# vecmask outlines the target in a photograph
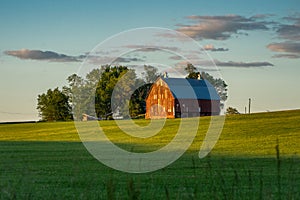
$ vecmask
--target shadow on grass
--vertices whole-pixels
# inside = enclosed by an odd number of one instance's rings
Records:
[[[171,165],[155,172],[143,174],[129,174],[113,170],[103,165],[92,157],[80,142],[0,142],[0,177],[1,199],[67,199],[71,198],[90,199],[214,199],[298,199],[300,195],[300,156],[280,156],[280,147],[274,147],[274,155],[267,157],[243,157],[212,154],[204,159],[198,159],[198,152],[187,153]]]

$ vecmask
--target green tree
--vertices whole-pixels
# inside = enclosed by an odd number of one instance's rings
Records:
[[[68,86],[63,88],[63,92],[69,97],[70,104],[73,108],[73,113],[75,120],[80,120],[83,113],[91,115],[95,113],[97,118],[108,118],[114,112],[117,110],[125,117],[135,117],[140,114],[144,114],[146,110],[146,105],[145,100],[151,87],[151,82],[155,81],[159,76],[157,68],[150,66],[144,66],[145,72],[142,74],[144,79],[138,78],[134,70],[130,69],[125,66],[116,66],[112,67],[107,65],[93,70],[86,75],[86,77],[82,78],[75,74],[72,75],[67,78]],[[112,97],[113,91],[115,96],[113,98],[115,103],[112,105]],[[94,92],[94,100],[92,97]],[[129,106],[129,112],[127,111]]]
[[[214,86],[220,97],[222,101],[226,101],[228,97],[227,94],[227,86],[228,86],[223,79],[219,78],[215,78],[208,73],[204,72],[201,72],[201,78],[202,78],[208,81]]]
[[[143,80],[141,79],[136,79],[136,84],[140,86],[134,92],[131,97],[130,104],[130,114],[133,118],[134,117],[140,114],[145,114],[146,112],[146,99],[151,88],[153,82],[155,82],[161,75],[156,67],[149,65],[144,65],[144,72],[142,72]]]
[[[146,112],[146,99],[150,90],[152,83],[143,83],[143,85],[134,91],[133,95],[132,93],[130,104],[131,102],[130,109],[130,113],[132,117],[136,116],[140,114],[145,114]],[[138,80],[140,80],[139,78]]]
[[[83,106],[86,101],[86,98],[88,98],[88,94],[82,91],[85,87],[85,82],[82,78],[75,74],[71,74],[67,79],[69,86],[64,86],[63,89],[63,93],[67,95],[69,98],[69,102],[73,109],[72,108],[73,112],[74,120],[81,120],[82,114],[87,110],[83,110],[81,109],[86,108],[86,106]]]
[[[38,101],[37,108],[41,117],[42,117],[42,120],[49,121],[63,121],[72,120],[72,116],[71,107],[69,104],[69,97],[57,88],[53,90],[49,89],[47,92],[40,95],[38,95]]]
[[[185,69],[185,70],[188,74],[186,78],[188,78],[197,79],[199,76],[199,74],[201,78],[206,80],[210,82],[215,88],[219,95],[222,101],[226,101],[228,97],[227,94],[227,86],[228,86],[223,79],[219,78],[215,78],[208,73],[204,72],[201,72],[201,73],[197,71],[196,67],[195,67],[191,64],[187,64],[187,66]],[[224,104],[220,105],[223,106],[223,105]]]
[[[147,83],[152,83],[156,81],[159,76],[162,76],[160,75],[162,74],[158,73],[158,69],[157,68],[150,65],[144,65],[144,70],[145,70],[142,74],[144,78],[145,82],[145,83],[149,84]]]
[[[200,73],[200,72],[197,71],[196,67],[195,67],[190,63],[188,63],[185,69],[185,70],[188,74],[186,78],[197,79]]]
[[[128,68],[123,66],[117,66],[113,67],[109,66],[103,66],[101,75],[100,79],[97,84],[96,92],[95,97],[95,108],[97,117],[103,117],[107,118],[114,110],[114,109],[118,109],[116,107],[112,108],[111,101],[112,94],[116,84],[121,77],[128,71]],[[124,92],[120,91],[119,95],[124,94],[122,93]]]
[[[121,74],[119,78],[118,77],[118,82],[116,86],[114,88],[114,93],[112,98],[113,102],[111,106],[112,111],[114,112],[117,110],[119,110],[125,118],[130,117],[130,116],[135,117],[139,112],[139,105],[138,101],[135,101],[138,99],[134,99],[134,101],[130,100],[132,99],[132,95],[137,87],[138,87],[138,84],[141,79],[138,79],[134,69],[127,69],[125,73]]]
[[[96,99],[95,103],[97,115],[99,117],[106,117],[111,114],[117,110],[120,111],[121,115],[126,118],[129,117],[136,117],[140,114],[144,114],[146,110],[146,105],[145,100],[150,89],[152,83],[147,83],[142,79],[138,78],[134,69],[130,69],[126,67],[122,66],[117,66],[113,67],[107,66],[103,68],[100,80],[97,87],[96,94]],[[158,76],[157,69],[151,66],[145,66],[146,70],[146,74],[143,74],[145,79],[150,82],[157,79]],[[113,105],[111,100],[113,99]]]

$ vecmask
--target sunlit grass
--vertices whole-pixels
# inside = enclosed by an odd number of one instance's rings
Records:
[[[300,155],[300,110],[295,111],[291,111],[245,115],[227,116],[225,122],[222,133],[212,153],[226,155],[249,155],[258,156],[273,155],[274,148],[277,138],[281,147],[282,154],[293,155]],[[0,141],[58,141],[79,142],[80,140],[74,122],[59,122],[55,123],[43,123],[21,124],[0,124]],[[99,124],[109,139],[127,150],[134,148],[152,151],[168,144],[177,133],[181,120],[179,119],[167,119],[162,129],[154,136],[147,138],[141,138],[129,136],[125,133],[117,126],[115,121],[100,121]],[[201,117],[197,135],[193,143],[188,151],[199,151],[201,145],[209,126],[210,117]],[[134,120],[134,126],[147,127],[151,120]],[[128,127],[132,126],[132,122],[124,120],[123,125]],[[197,119],[186,119],[184,123],[189,123],[190,120],[191,123]],[[87,124],[90,122],[82,122]],[[136,129],[133,126],[132,130]]]
[[[0,140],[3,141],[80,141],[76,130],[73,122],[53,122],[51,123],[43,123],[9,124],[0,124]]]

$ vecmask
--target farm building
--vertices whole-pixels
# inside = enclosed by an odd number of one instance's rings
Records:
[[[148,95],[146,99],[146,112],[145,119],[154,118],[171,118],[190,117],[203,116],[220,115],[220,98],[215,88],[206,80],[198,79],[172,78],[164,77],[165,78],[159,77],[156,81],[152,86]]]

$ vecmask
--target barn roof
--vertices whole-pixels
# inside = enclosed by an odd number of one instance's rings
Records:
[[[169,87],[174,97],[174,98],[181,99],[193,99],[198,98],[196,99],[211,100],[220,100],[220,98],[216,90],[213,85],[206,80],[191,79],[181,78],[162,78],[162,79]]]

